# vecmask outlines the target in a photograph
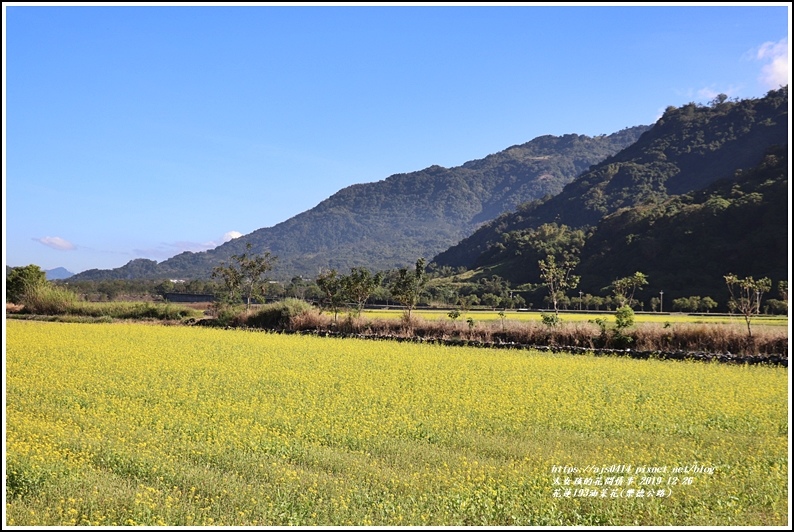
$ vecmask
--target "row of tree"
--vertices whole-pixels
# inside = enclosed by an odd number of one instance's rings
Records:
[[[465,311],[475,306],[498,308],[534,307],[533,299],[558,314],[560,310],[612,310],[624,307],[645,310],[645,302],[639,299],[638,292],[648,285],[648,276],[641,272],[614,281],[605,289],[610,294],[600,296],[578,292],[578,297],[567,295],[578,288],[579,277],[573,273],[577,262],[575,254],[562,255],[561,259],[552,254],[537,262],[542,283],[512,288],[509,282],[496,275],[480,278],[477,282],[460,280],[464,271],[426,264],[422,257],[413,267],[374,273],[363,267],[352,268],[347,276],[333,269],[324,270],[313,280],[296,277],[284,284],[269,280],[267,276],[277,258],[269,254],[255,255],[247,248],[245,253],[234,255],[229,263],[224,263],[214,269],[212,281],[147,281],[55,282],[90,300],[132,299],[147,297],[162,297],[174,292],[210,294],[221,304],[234,305],[244,302],[247,309],[255,302],[291,297],[312,301],[336,315],[343,309],[350,309],[359,314],[367,303],[399,304],[405,307],[409,315],[419,305],[455,307]],[[741,314],[787,313],[787,281],[777,282],[778,299],[763,299],[773,286],[769,279],[741,278],[730,273],[725,278],[730,296],[727,310]],[[7,269],[7,301],[18,304],[27,289],[45,282],[45,273],[36,265]],[[672,299],[670,310],[684,312],[710,312],[718,309],[718,303],[710,297],[691,296]],[[650,299],[650,311],[664,311],[661,295]]]
[[[251,301],[266,298],[268,281],[265,275],[272,268],[275,258],[268,253],[261,255],[250,255],[250,243],[245,253],[233,256],[230,263],[224,263],[214,268],[211,276],[222,280],[224,287],[219,301],[231,304],[240,300],[241,295],[246,303],[246,310],[250,309]],[[334,269],[325,270],[319,274],[315,281],[320,296],[318,300],[321,306],[333,312],[335,321],[340,310],[344,308],[352,308],[359,315],[368,301],[384,280],[384,273],[373,273],[362,267],[353,267],[348,275],[341,274]],[[412,310],[419,304],[427,279],[424,259],[419,259],[412,271],[407,268],[399,269],[388,285],[391,297],[406,308],[409,316]]]
[[[479,285],[483,292],[481,299],[475,292],[462,293],[447,283],[436,283],[432,289],[428,289],[429,276],[424,258],[419,258],[413,269],[403,268],[395,271],[374,273],[363,267],[353,267],[348,275],[341,274],[334,269],[324,270],[314,281],[318,304],[334,313],[335,320],[340,310],[351,307],[358,315],[369,300],[378,292],[404,306],[408,316],[429,295],[440,297],[448,304],[452,303],[465,309],[477,304],[506,308],[525,301],[511,290],[509,283],[497,276],[481,279]],[[618,308],[642,306],[636,294],[648,285],[648,276],[641,272],[614,280],[609,286],[612,295],[602,298],[579,292],[579,298],[569,298],[566,293],[577,288],[580,278],[573,272],[578,263],[577,253],[564,251],[559,258],[552,253],[537,262],[543,284],[548,293],[545,299],[558,316],[561,302],[578,301],[579,307],[596,303]],[[241,292],[249,308],[252,298],[266,298],[268,283],[264,276],[276,258],[269,255],[253,256],[245,254],[232,256],[236,264],[224,264],[214,269],[212,276],[222,278],[225,286],[224,297],[227,302],[239,301]],[[724,278],[730,295],[728,311],[742,313],[748,320],[751,315],[760,313],[763,295],[771,291],[772,283],[768,277],[755,280],[751,277],[742,278],[728,273]],[[719,305],[710,297],[691,296],[672,300],[673,311],[710,312]],[[777,287],[783,301],[774,309],[787,311],[787,281],[780,281]],[[662,299],[651,298],[651,308],[662,310]],[[451,273],[445,270],[436,274]]]

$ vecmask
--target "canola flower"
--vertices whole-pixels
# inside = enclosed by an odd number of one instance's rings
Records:
[[[70,324],[8,321],[7,330],[6,381],[6,512],[8,525],[316,525],[781,525],[787,521],[788,431],[786,369],[595,357],[357,340],[131,324]]]

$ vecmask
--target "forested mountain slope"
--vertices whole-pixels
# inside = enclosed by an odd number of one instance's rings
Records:
[[[788,278],[788,217],[789,163],[787,146],[772,146],[757,166],[716,182],[696,192],[674,196],[660,203],[621,209],[603,218],[596,227],[585,230],[552,223],[533,229],[504,233],[502,242],[481,255],[479,267],[499,274],[514,285],[542,283],[538,262],[550,254],[558,256],[568,252],[581,260],[573,272],[582,279],[574,291],[600,296],[610,294],[609,285],[615,280],[641,271],[647,276],[648,285],[639,296],[644,301],[663,290],[668,304],[678,298],[707,295],[724,306],[728,295],[723,277],[732,272],[740,277],[771,278],[774,288],[766,298],[779,298],[777,285]],[[548,291],[541,287],[533,304],[540,307]]]
[[[455,246],[435,257],[433,261],[442,266],[476,266],[494,262],[494,252],[501,252],[509,239],[516,240],[516,233],[534,230],[544,224],[554,223],[575,228],[594,227],[604,217],[625,208],[644,205],[658,205],[676,195],[697,191],[720,179],[733,177],[738,170],[753,168],[762,161],[771,146],[788,146],[788,89],[784,87],[770,92],[764,98],[735,101],[718,98],[706,107],[692,103],[678,108],[669,107],[655,125],[635,143],[613,156],[606,159],[565,187],[560,194],[542,201],[534,201],[521,206],[513,212],[502,215],[484,226]]]
[[[582,288],[593,292],[619,278],[641,271],[649,275],[649,294],[663,289],[670,299],[708,294],[717,301],[723,301],[728,295],[724,279],[725,274],[733,273],[741,277],[770,278],[776,286],[777,282],[788,278],[788,241],[789,162],[787,146],[777,145],[772,147],[757,166],[717,182],[697,192],[677,196],[657,205],[640,206],[617,212],[603,219],[584,247],[579,271],[582,276]],[[778,298],[776,288],[767,297]]]

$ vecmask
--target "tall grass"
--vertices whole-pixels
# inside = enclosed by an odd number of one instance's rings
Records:
[[[29,313],[46,315],[67,314],[77,303],[77,295],[73,292],[62,287],[48,283],[40,283],[29,287],[21,297],[21,301],[24,311]]]
[[[141,302],[93,302],[79,301],[76,295],[72,292],[56,285],[42,284],[27,291],[22,297],[21,306],[12,308],[6,307],[6,312],[51,316],[61,316],[65,318],[82,317],[129,320],[182,320],[186,318],[198,318],[204,316],[202,311],[186,306],[169,303]]]
[[[70,307],[69,313],[74,315],[98,317],[106,316],[115,319],[138,320],[179,320],[191,317],[197,318],[203,315],[201,311],[184,306],[170,303],[136,302],[115,302],[101,303],[79,302]]]
[[[242,327],[268,329],[294,329],[292,320],[300,316],[312,314],[316,312],[311,304],[303,300],[294,298],[288,298],[283,300],[253,307],[248,309],[241,305],[216,304],[211,307],[210,312],[212,318],[204,321],[204,325],[214,325],[228,327]]]

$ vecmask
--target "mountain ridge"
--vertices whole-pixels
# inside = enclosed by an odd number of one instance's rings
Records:
[[[46,277],[49,280],[60,280],[67,279],[73,276],[75,274],[63,267],[57,267],[45,271]]]
[[[770,92],[762,98],[733,101],[717,99],[708,106],[701,106],[691,103],[678,108],[669,106],[661,118],[633,144],[601,162],[566,185],[560,193],[543,201],[530,202],[485,224],[460,242],[434,257],[434,261],[441,266],[472,267],[484,264],[482,258],[491,247],[499,244],[505,233],[532,229],[546,223],[556,223],[576,228],[596,225],[602,218],[622,208],[658,203],[676,195],[701,189],[722,178],[729,177],[738,169],[753,167],[760,162],[769,146],[788,144],[788,89],[784,87]]]

